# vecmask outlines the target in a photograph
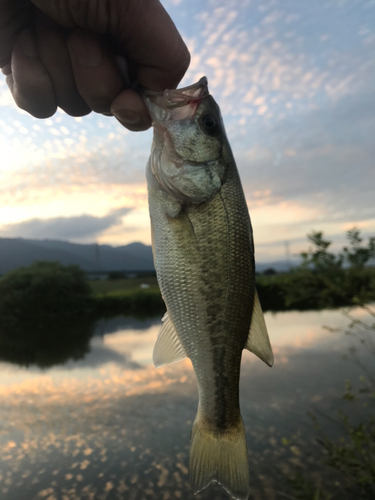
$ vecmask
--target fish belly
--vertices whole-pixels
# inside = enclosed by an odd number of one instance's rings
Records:
[[[248,484],[248,472],[246,443],[239,405],[239,383],[241,356],[249,331],[254,298],[254,256],[251,226],[247,208],[236,169],[226,180],[220,191],[210,201],[197,205],[183,206],[178,216],[172,217],[165,212],[164,193],[150,192],[150,211],[154,235],[154,257],[159,285],[170,316],[187,356],[191,359],[198,383],[199,393],[199,405],[197,417],[193,428],[190,467],[193,486],[197,492],[213,481],[219,482],[236,498],[247,498]],[[226,463],[224,457],[232,457],[231,453],[238,454],[230,460],[231,464]],[[213,456],[221,456],[220,463],[213,462]],[[208,464],[206,468],[201,465]]]
[[[221,190],[210,201],[199,205],[185,206],[177,217],[168,217],[160,206],[157,214],[151,211],[155,242],[155,264],[159,285],[171,319],[174,324],[180,340],[193,365],[197,378],[200,397],[200,412],[219,427],[230,425],[232,418],[238,418],[238,386],[241,356],[249,332],[254,294],[254,261],[251,228],[249,217],[241,186],[237,176],[229,177]]]

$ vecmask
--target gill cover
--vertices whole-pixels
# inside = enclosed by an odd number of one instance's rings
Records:
[[[181,202],[200,203],[212,197],[221,187],[225,171],[225,165],[222,160],[222,150],[223,142],[226,138],[219,107],[209,93],[207,86],[207,80],[204,76],[198,83],[182,89],[159,92],[144,91],[144,99],[152,117],[154,130],[154,139],[150,159],[150,167],[154,177],[162,189]]]

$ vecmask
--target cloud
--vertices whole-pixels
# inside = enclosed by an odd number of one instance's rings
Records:
[[[375,92],[369,90],[375,80],[375,76],[365,84],[362,92],[356,95],[347,95],[325,107],[311,110],[269,125],[264,125],[257,130],[253,146],[249,149],[244,149],[243,144],[238,140],[233,144],[244,187],[250,205],[277,203],[283,200],[297,200],[307,205],[316,206],[327,217],[343,220],[354,216],[367,218],[374,215],[373,187],[375,183],[375,172],[373,159],[375,155],[375,144],[373,140],[373,132],[375,128]],[[257,193],[265,193],[260,199]]]
[[[115,363],[122,368],[136,370],[142,368],[142,365],[132,360],[132,356],[131,353],[121,353],[102,345],[102,340],[92,339],[90,346],[90,352],[86,354],[84,358],[79,360],[68,360],[64,365],[64,369],[77,369],[98,367],[110,363]]]
[[[0,108],[9,106],[11,107],[15,107],[14,101],[12,95],[9,90],[9,89],[4,80],[0,80]]]
[[[208,0],[195,5],[184,0],[166,0],[167,10],[186,40],[192,55],[192,63],[181,85],[191,84],[203,74],[208,76],[210,89],[221,108],[230,142],[237,161],[249,206],[266,231],[276,234],[269,224],[275,214],[285,214],[284,237],[295,237],[295,218],[301,218],[301,233],[323,221],[350,222],[369,221],[373,215],[373,188],[375,181],[373,131],[375,127],[375,62],[374,58],[375,32],[369,21],[375,6],[372,0],[353,9],[349,2],[275,2],[271,0]],[[151,132],[136,134],[127,132],[113,119],[94,114],[81,118],[72,118],[59,111],[50,119],[41,121],[31,117],[14,105],[4,83],[0,81],[0,148],[1,152],[0,183],[0,221],[14,224],[27,218],[41,221],[45,214],[58,219],[63,215],[69,220],[78,213],[91,214],[98,225],[104,214],[117,206],[133,206],[142,210],[136,220],[136,210],[128,217],[126,226],[115,225],[101,232],[101,241],[114,243],[128,237],[131,223],[136,228],[148,226],[147,197],[144,172],[151,144]]]
[[[134,140],[132,143],[126,141],[126,135],[119,131],[115,134],[111,133],[104,137],[94,134],[88,139],[83,135],[74,139],[57,140],[46,137],[42,144],[27,138],[0,138],[0,146],[8,147],[5,157],[2,156],[5,166],[0,172],[1,185],[0,190],[0,195],[6,192],[13,187],[18,190],[43,189],[47,187],[104,185],[117,184],[135,184],[145,180],[145,169],[149,154],[151,141],[149,136],[137,144]],[[0,120],[0,127],[5,124],[5,120]],[[16,154],[19,150],[23,151],[22,156]],[[6,167],[12,163],[12,168]]]
[[[42,239],[43,238],[69,240],[80,240],[91,239],[111,228],[120,224],[123,216],[127,215],[133,208],[124,207],[111,211],[108,215],[101,217],[97,217],[90,215],[83,215],[72,217],[59,217],[48,219],[42,219],[36,218],[24,221],[19,223],[6,225],[1,228],[1,233],[2,237],[18,237]]]
[[[359,8],[354,15],[349,5],[340,8],[333,2],[324,6],[324,17],[321,4],[312,2],[299,5],[279,4],[276,11],[274,2],[255,1],[251,2],[237,1],[226,2],[217,0],[213,8],[198,12],[189,31],[195,34],[187,40],[192,54],[192,63],[185,81],[190,83],[203,73],[207,74],[211,90],[219,102],[224,114],[230,118],[237,116],[252,117],[252,122],[259,124],[270,120],[274,121],[297,112],[337,99],[345,95],[358,92],[358,87],[374,65],[372,54],[375,45],[369,40],[364,44],[360,36],[361,28],[369,14]],[[320,41],[323,35],[325,44]],[[342,23],[343,16],[346,21]]]

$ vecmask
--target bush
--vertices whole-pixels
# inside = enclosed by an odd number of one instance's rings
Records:
[[[91,298],[91,290],[87,282],[85,273],[77,266],[64,266],[57,262],[37,262],[29,267],[25,267],[12,271],[0,279],[0,359],[26,365],[34,363],[44,367],[63,362],[70,358],[79,359],[88,351],[89,340],[92,334],[93,324],[91,317],[93,302]]]
[[[41,320],[73,316],[87,312],[90,306],[90,299],[91,291],[84,272],[77,266],[72,265],[64,266],[57,262],[37,262],[28,267],[22,267],[9,273],[0,279],[0,328],[13,326],[20,323],[24,324],[37,323]]]
[[[370,237],[366,245],[363,241],[358,230],[354,228],[346,234],[350,246],[343,248],[341,253],[335,254],[329,251],[331,241],[324,239],[322,232],[312,232],[307,238],[313,246],[301,254],[303,264],[287,274],[275,276],[273,282],[270,282],[262,292],[266,297],[267,304],[267,295],[273,293],[272,288],[277,289],[277,301],[284,300],[284,309],[313,309],[334,308],[368,303],[375,300],[375,267],[369,266],[375,255],[375,237]]]
[[[95,298],[95,311],[98,316],[105,316],[109,317],[122,314],[136,316],[134,317],[144,318],[159,314],[163,314],[165,311],[165,305],[163,300],[159,291],[147,290],[140,290],[130,294],[124,293],[105,295]]]

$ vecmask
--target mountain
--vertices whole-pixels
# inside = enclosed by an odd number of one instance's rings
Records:
[[[36,260],[58,261],[64,264],[76,264],[86,271],[150,271],[154,270],[151,247],[138,243],[134,243],[125,246],[115,247],[108,245],[89,244],[85,245],[55,240],[31,240],[19,238],[0,238],[0,275],[18,267],[31,265]]]
[[[36,240],[17,238],[0,238],[0,275],[22,266],[28,266],[37,260],[58,261],[65,265],[70,264],[75,264],[87,271],[153,271],[154,267],[151,247],[137,242],[122,246],[116,247],[108,245],[90,244],[79,244],[56,240]],[[285,260],[270,262],[256,262],[256,272],[261,273],[267,269],[272,268],[279,272],[288,271],[292,265],[296,265],[296,261],[291,263]]]

